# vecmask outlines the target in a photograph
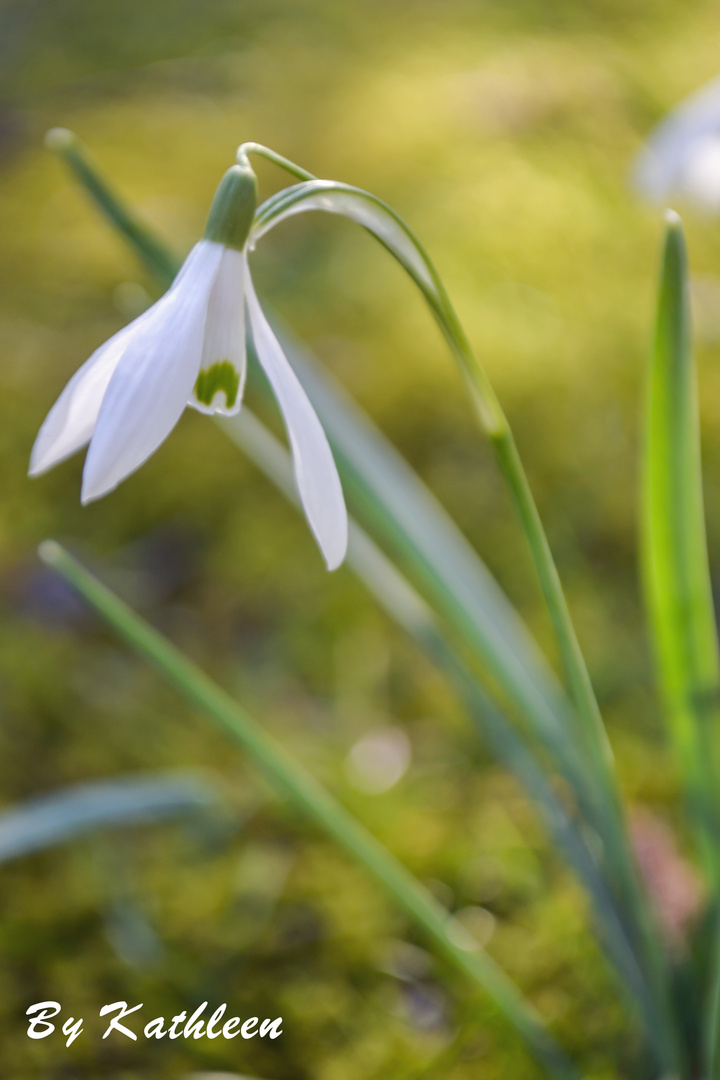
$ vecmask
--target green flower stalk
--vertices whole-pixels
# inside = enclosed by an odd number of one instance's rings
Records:
[[[263,155],[303,180],[279,193],[259,206],[249,240],[253,243],[285,219],[313,209],[345,216],[368,230],[401,264],[422,293],[465,378],[479,421],[490,439],[503,477],[511,494],[534,561],[544,598],[547,604],[580,723],[576,746],[579,757],[569,763],[574,786],[593,819],[598,820],[604,861],[631,920],[634,939],[649,980],[656,994],[658,1013],[657,1030],[666,1067],[676,1070],[679,1038],[672,1019],[669,968],[643,892],[629,843],[612,754],[587,667],[577,638],[554,559],[509,424],[486,373],[468,339],[434,265],[417,236],[392,208],[370,193],[343,183],[317,179],[259,144],[245,143],[238,149],[240,159],[252,152]]]

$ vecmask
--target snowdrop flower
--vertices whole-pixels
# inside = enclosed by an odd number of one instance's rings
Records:
[[[172,431],[187,404],[204,413],[231,416],[240,410],[246,367],[246,309],[258,359],[275,394],[284,419],[293,457],[296,481],[303,508],[329,569],[335,569],[343,561],[347,543],[347,517],[340,482],[328,442],[317,416],[268,323],[256,297],[248,266],[248,238],[257,202],[256,179],[246,158],[224,176],[214,199],[203,239],[193,248],[169,291],[154,305],[96,350],[68,383],[40,429],[31,456],[30,475],[41,474],[89,443],[83,474],[81,502],[87,503],[108,493],[146,461]]]
[[[720,79],[716,79],[689,98],[670,114],[654,131],[637,161],[635,172],[635,182],[640,191],[653,201],[664,202],[674,196],[687,198],[705,210],[714,213],[720,212]]]

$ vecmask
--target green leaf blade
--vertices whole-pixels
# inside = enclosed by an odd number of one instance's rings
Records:
[[[51,792],[6,809],[0,816],[0,864],[96,831],[156,822],[210,811],[218,808],[219,800],[210,787],[197,778],[188,775],[162,776],[148,774],[79,784]]]
[[[73,132],[62,128],[53,128],[47,134],[45,140],[48,147],[58,153],[101,214],[131,245],[150,274],[166,288],[171,284],[180,266],[180,261],[122,199],[117,196],[111,186],[107,184],[93,158]]]
[[[59,572],[105,622],[189,701],[238,742],[272,786],[303,816],[326,832],[347,854],[365,868],[423,932],[445,960],[487,994],[553,1080],[579,1080],[579,1074],[533,1008],[505,972],[480,945],[468,949],[455,920],[380,842],[261,726],[247,712],[178,649],[126,605],[55,541],[45,541],[38,550],[44,562]]]
[[[674,213],[668,219],[662,262],[656,331],[648,387],[642,499],[642,567],[645,595],[662,693],[671,734],[677,752],[708,873],[715,882],[720,881],[720,866],[712,835],[718,821],[718,797],[715,787],[716,739],[719,703],[720,664],[706,540],[702,482],[696,372],[692,350],[686,248],[680,220]]]

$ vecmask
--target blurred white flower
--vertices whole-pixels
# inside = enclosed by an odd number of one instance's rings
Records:
[[[720,213],[720,79],[716,79],[690,97],[678,107],[655,129],[637,160],[634,176],[636,185],[643,194],[654,201],[662,203],[673,197],[685,198],[711,213]]]
[[[213,203],[204,239],[194,246],[170,289],[161,299],[93,353],[68,383],[40,429],[31,456],[30,475],[40,475],[90,442],[83,473],[82,503],[103,497],[147,460],[168,436],[187,405],[209,414],[234,415],[240,408],[246,370],[245,307],[257,356],[277,399],[285,423],[292,452],[297,485],[304,511],[330,570],[341,564],[347,547],[347,516],[338,474],[327,439],[314,410],[271,329],[257,299],[248,267],[247,240],[256,204],[255,178],[248,166],[235,165],[224,177]]]

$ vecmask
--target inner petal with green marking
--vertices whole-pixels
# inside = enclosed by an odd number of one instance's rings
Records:
[[[212,406],[217,393],[225,393],[225,406],[228,410],[233,407],[237,399],[240,382],[240,375],[229,359],[213,363],[209,368],[200,371],[195,386],[195,395],[199,402],[209,407]]]

